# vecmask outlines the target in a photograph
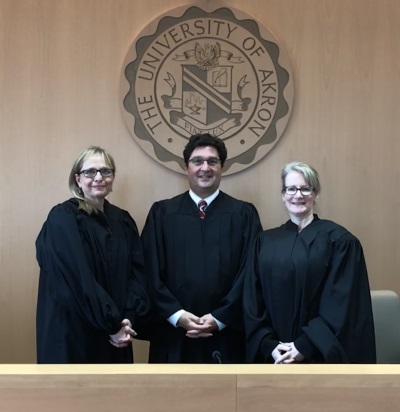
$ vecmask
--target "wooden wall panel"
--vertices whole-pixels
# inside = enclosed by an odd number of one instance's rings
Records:
[[[36,291],[38,270],[35,258],[34,241],[50,208],[68,197],[67,178],[72,161],[80,150],[94,143],[108,148],[117,161],[117,179],[110,200],[131,212],[141,229],[150,205],[156,200],[174,195],[186,189],[186,178],[159,165],[140,149],[127,130],[120,111],[120,81],[123,61],[129,46],[145,24],[171,8],[194,2],[165,0],[18,0],[0,0],[0,163],[2,167],[2,194],[0,198],[0,304],[0,323],[3,335],[0,345],[0,362],[35,362],[34,338]],[[397,232],[400,227],[400,193],[397,189],[400,176],[397,158],[400,153],[398,102],[400,91],[400,2],[389,0],[234,0],[224,2],[251,15],[273,32],[287,51],[294,76],[295,98],[291,120],[285,134],[267,157],[246,171],[223,179],[222,189],[237,197],[256,203],[265,229],[275,226],[287,218],[280,200],[279,170],[287,161],[302,160],[311,163],[320,171],[323,186],[319,202],[320,215],[343,224],[361,239],[365,250],[372,287],[400,290]],[[139,360],[144,361],[146,348],[139,343]]]

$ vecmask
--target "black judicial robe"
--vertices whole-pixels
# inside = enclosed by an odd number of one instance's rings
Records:
[[[362,247],[358,239],[342,227],[328,220],[320,220],[316,214],[313,221],[298,234],[296,224],[289,221],[280,227],[262,232],[257,241],[254,255],[250,258],[245,278],[244,295],[244,317],[247,340],[247,360],[251,362],[273,362],[271,352],[279,342],[293,342],[308,363],[376,363],[374,328],[368,277]]]
[[[222,363],[237,363],[244,362],[245,350],[241,298],[242,300],[243,278],[241,271],[250,245],[262,229],[257,211],[252,204],[238,200],[222,192],[217,197],[206,209],[206,218],[200,219],[196,205],[190,197],[188,191],[171,199],[157,202],[151,207],[142,235],[142,240],[149,279],[149,288],[155,309],[159,316],[160,322],[153,326],[150,336],[150,347],[149,362],[160,363],[213,363],[212,352],[220,351]],[[214,331],[213,336],[209,338],[192,339],[185,336],[186,331],[182,328],[175,328],[166,319],[182,308],[200,317],[209,313],[228,326],[220,331]]]
[[[109,342],[109,335],[116,333],[120,329],[122,320],[127,317],[132,323],[133,327],[140,335],[140,327],[150,314],[150,300],[145,289],[143,253],[137,228],[129,213],[105,201],[104,212],[90,215],[78,208],[78,201],[71,199],[51,209],[36,241],[37,258],[40,268],[40,272],[37,309],[37,363],[124,363],[133,361],[132,348],[115,348]]]

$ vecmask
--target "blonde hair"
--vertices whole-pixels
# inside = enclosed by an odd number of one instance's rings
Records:
[[[314,188],[314,192],[317,196],[320,193],[321,189],[318,172],[311,166],[301,162],[291,162],[285,166],[282,170],[281,174],[282,186],[282,194],[285,189],[285,182],[286,178],[289,173],[294,171],[299,173],[303,175],[305,180],[307,184]]]
[[[87,159],[95,155],[100,155],[103,159],[107,166],[113,170],[115,175],[116,168],[114,160],[112,156],[104,149],[100,147],[96,146],[91,146],[82,151],[77,157],[74,162],[70,173],[68,182],[70,191],[73,196],[79,203],[79,208],[85,211],[89,214],[93,213],[98,213],[97,209],[96,209],[87,202],[82,191],[79,187],[76,181],[76,175],[80,173],[82,166]]]

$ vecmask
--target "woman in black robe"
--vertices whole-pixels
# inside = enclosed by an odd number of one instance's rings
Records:
[[[133,359],[131,342],[150,315],[149,301],[145,288],[143,254],[136,224],[129,213],[109,203],[105,198],[111,191],[115,176],[115,164],[113,159],[103,148],[90,147],[79,154],[69,176],[69,186],[73,197],[51,210],[36,241],[37,258],[40,268],[39,288],[37,306],[37,363],[132,363]]]
[[[291,219],[280,227],[260,233],[253,255],[249,258],[244,289],[244,317],[247,340],[247,362],[296,363],[376,363],[374,327],[368,278],[362,247],[358,239],[344,228],[331,221],[320,219],[314,212],[315,199],[321,191],[318,173],[311,167],[298,161],[287,165],[282,172],[282,198]]]

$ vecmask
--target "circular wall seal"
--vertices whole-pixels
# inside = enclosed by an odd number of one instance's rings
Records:
[[[124,62],[122,80],[122,111],[129,131],[144,151],[156,161],[177,172],[184,173],[185,167],[182,157],[183,150],[190,136],[197,133],[209,133],[222,139],[228,148],[228,158],[224,167],[224,174],[232,174],[245,169],[263,158],[279,140],[289,120],[293,99],[293,82],[287,56],[271,33],[248,15],[235,9],[208,5],[191,5],[170,10],[146,26],[131,46]]]

